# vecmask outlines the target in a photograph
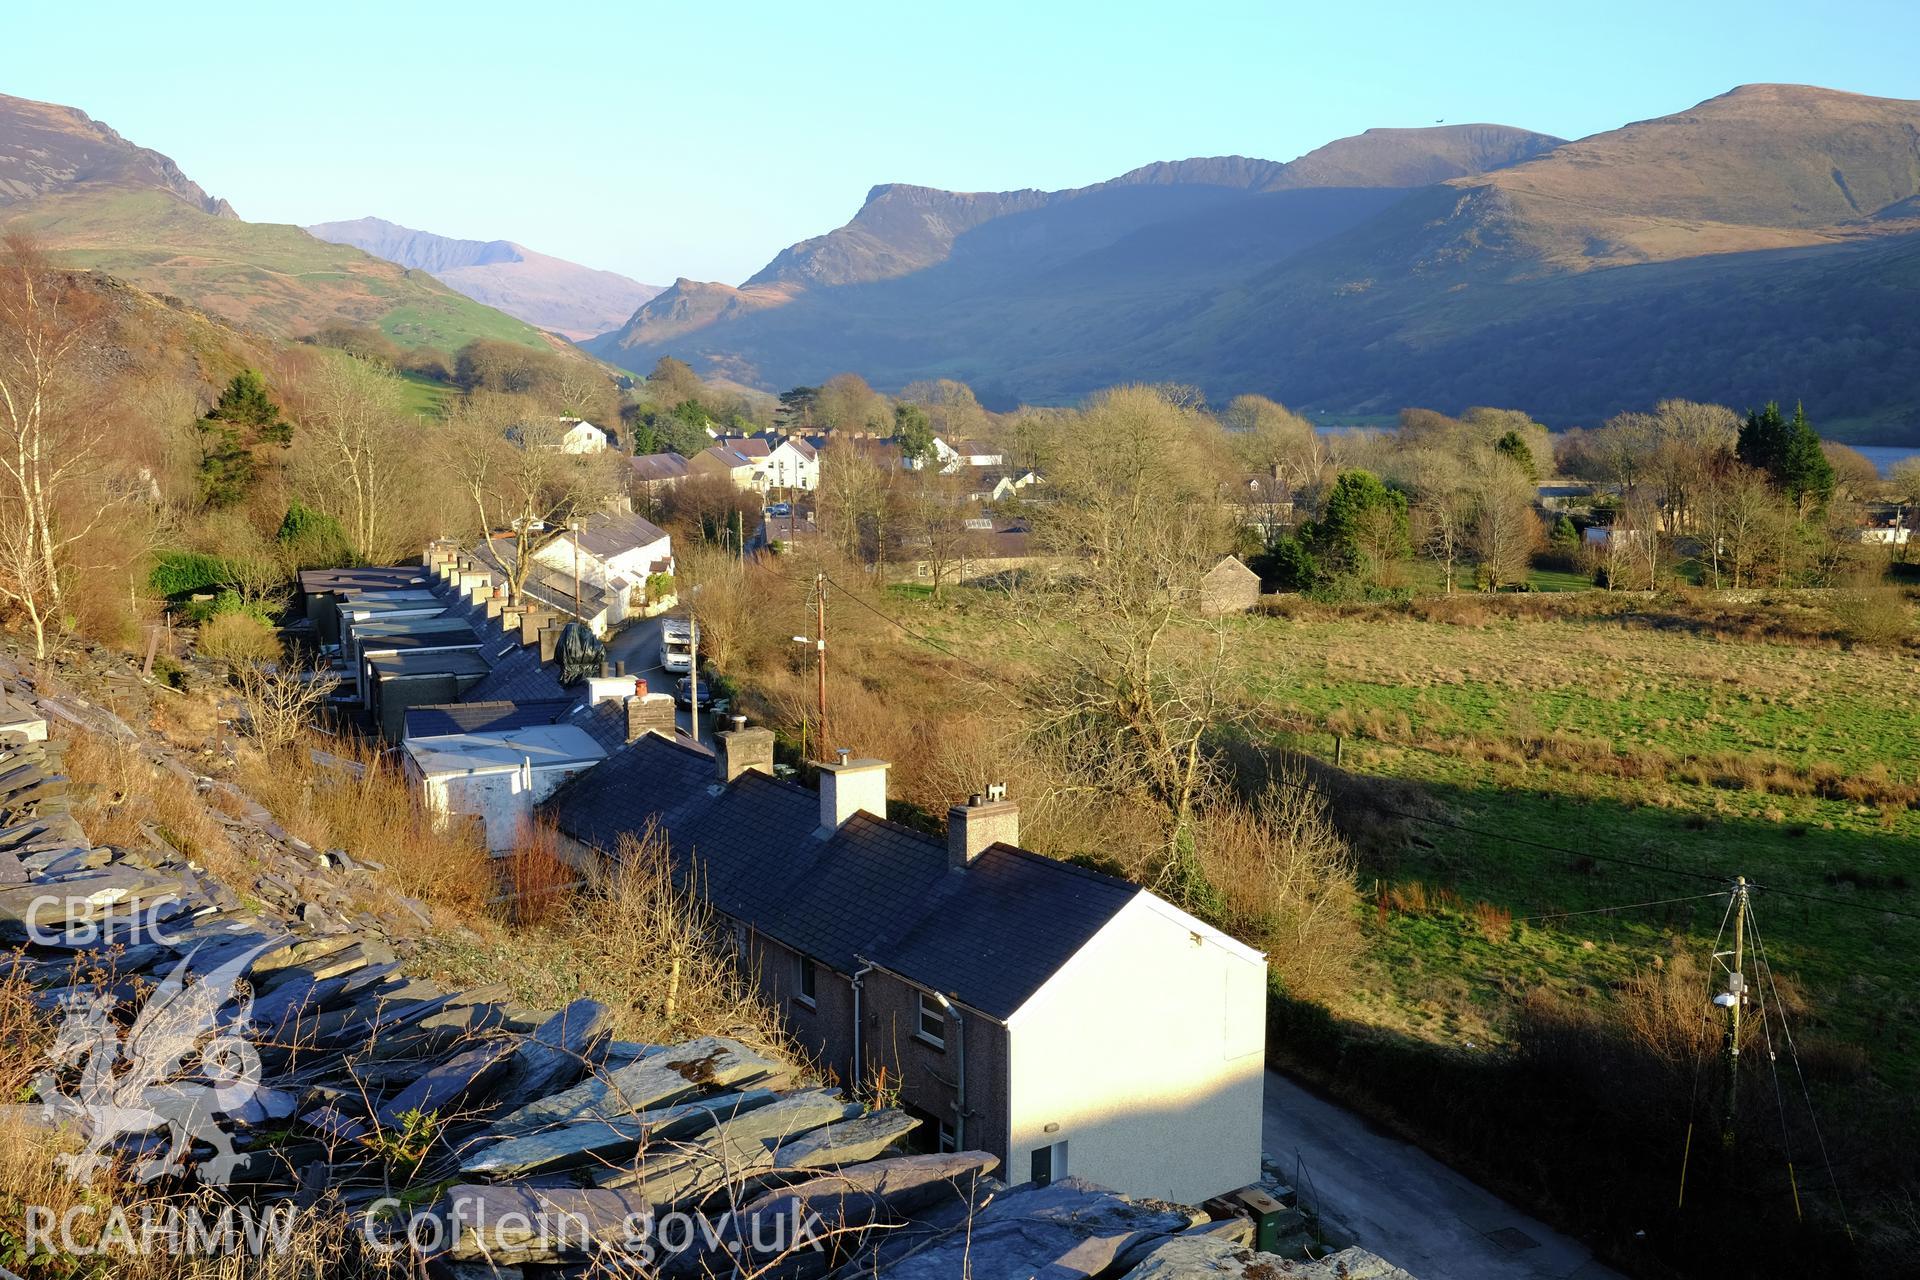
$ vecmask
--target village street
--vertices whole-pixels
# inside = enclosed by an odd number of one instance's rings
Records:
[[[626,673],[644,678],[650,691],[674,694],[679,677],[660,666],[660,647],[664,616],[640,620],[619,632],[606,642],[606,656],[609,661],[625,663]],[[711,745],[715,717],[703,710],[700,720],[699,737],[702,742]],[[686,708],[676,708],[676,722],[682,733],[691,729],[691,717]]]
[[[1424,1280],[1617,1280],[1620,1274],[1596,1261],[1584,1245],[1530,1217],[1412,1145],[1379,1131],[1358,1115],[1322,1098],[1277,1072],[1266,1073],[1263,1113],[1263,1150],[1280,1165],[1282,1179],[1294,1185],[1303,1202],[1323,1211],[1360,1245]]]

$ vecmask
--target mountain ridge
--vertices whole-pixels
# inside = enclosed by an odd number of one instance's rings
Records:
[[[57,262],[113,276],[154,296],[181,299],[225,323],[276,337],[301,337],[334,322],[378,327],[404,347],[430,346],[450,352],[476,338],[498,339],[550,350],[571,348],[521,321],[469,299],[432,278],[346,247],[324,243],[294,226],[243,221],[224,200],[212,198],[162,153],[135,144],[76,108],[0,95],[0,221],[29,230]]]
[[[906,183],[878,183],[846,225],[784,249],[741,286],[681,279],[636,311],[623,327],[582,344],[603,358],[619,363],[621,351],[682,340],[721,321],[740,319],[792,303],[813,289],[863,285],[907,276],[946,264],[966,235],[1000,221],[1055,211],[1052,225],[1026,237],[1021,261],[1044,263],[1111,243],[1170,212],[1207,206],[1221,198],[1315,188],[1323,185],[1314,174],[1338,172],[1355,189],[1395,187],[1413,156],[1424,175],[1469,173],[1484,155],[1506,163],[1512,156],[1538,154],[1561,143],[1548,135],[1497,125],[1458,125],[1416,130],[1378,130],[1327,144],[1287,163],[1233,155],[1154,162],[1100,183],[1056,191],[956,192]],[[1291,181],[1285,176],[1297,164],[1307,166]]]
[[[97,183],[133,187],[150,186],[166,190],[211,216],[239,220],[228,201],[215,198],[186,176],[169,156],[128,142],[115,130],[74,107],[0,95],[8,110],[7,128],[0,132],[0,208],[30,200],[54,190],[79,183]]]
[[[304,229],[324,241],[349,245],[407,268],[426,271],[456,291],[526,322],[575,339],[590,337],[617,326],[663,289],[624,276],[539,253],[514,241],[459,239],[408,227],[369,215],[355,220],[312,224]]]
[[[1627,407],[1643,392],[1759,401],[1831,384],[1831,412],[1920,421],[1920,375],[1897,355],[1920,343],[1920,308],[1899,305],[1912,264],[1902,238],[1920,233],[1920,103],[1793,85],[1748,85],[1680,110],[1569,142],[1498,125],[1366,131],[1281,163],[1232,156],[1155,163],[1070,193],[1014,192],[999,210],[990,198],[885,185],[844,227],[788,248],[741,288],[681,281],[615,332],[586,344],[605,359],[641,369],[667,353],[754,385],[784,387],[852,368],[885,387],[937,376],[964,378],[1000,405],[1069,401],[1114,381],[1160,377],[1194,384],[1221,398],[1249,390],[1330,409],[1376,412],[1406,404],[1524,403],[1573,422]],[[1891,294],[1860,268],[1871,261],[1893,273]],[[1723,315],[1714,299],[1748,305],[1750,315]],[[1468,369],[1483,376],[1478,392],[1462,387]],[[1852,298],[1829,297],[1822,271]],[[1689,365],[1661,351],[1693,351]]]

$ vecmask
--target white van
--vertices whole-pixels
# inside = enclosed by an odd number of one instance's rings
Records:
[[[688,618],[668,618],[663,623],[660,656],[660,665],[670,672],[686,673],[691,671],[697,640],[697,626]]]

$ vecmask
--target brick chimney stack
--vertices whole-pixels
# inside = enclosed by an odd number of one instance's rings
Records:
[[[746,771],[753,770],[772,776],[775,735],[765,727],[747,728],[745,716],[732,716],[732,729],[714,734],[717,780],[723,784],[732,782]]]
[[[971,796],[966,804],[951,806],[948,817],[947,837],[950,868],[965,870],[986,848],[998,843],[1017,845],[1019,838],[1019,805],[1006,799],[1004,785],[993,784],[984,796],[977,794]]]

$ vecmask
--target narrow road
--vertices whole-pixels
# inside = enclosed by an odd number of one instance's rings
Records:
[[[1423,1280],[1622,1280],[1618,1273],[1596,1261],[1586,1246],[1530,1217],[1408,1143],[1380,1132],[1361,1118],[1271,1070],[1266,1075],[1263,1117],[1263,1145],[1306,1204],[1321,1211],[1361,1245]]]
[[[619,632],[606,643],[607,660],[624,662],[627,674],[643,677],[652,691],[674,694],[679,676],[669,672],[659,665],[659,653],[664,616],[645,619]],[[703,710],[699,726],[699,740],[709,746],[713,745],[714,717]],[[676,721],[681,731],[686,732],[691,728],[691,716],[686,708],[677,708]]]

